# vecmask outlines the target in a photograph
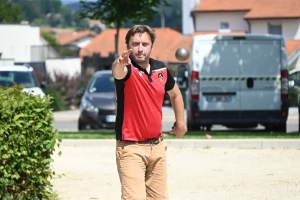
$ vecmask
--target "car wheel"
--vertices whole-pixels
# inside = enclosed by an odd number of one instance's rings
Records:
[[[78,123],[78,130],[84,130],[84,124],[83,123],[79,118]]]

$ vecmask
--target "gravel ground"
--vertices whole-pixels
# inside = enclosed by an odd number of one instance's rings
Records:
[[[169,194],[170,200],[242,200],[268,200],[281,200],[285,199],[292,200],[300,199],[300,149],[284,149],[280,148],[272,149],[248,149],[226,148],[177,148],[169,145],[167,153],[168,163],[168,174]],[[91,199],[108,200],[117,200],[121,198],[120,186],[115,161],[115,145],[94,146],[66,145],[62,143],[61,147],[56,151],[62,151],[62,155],[58,157],[57,152],[53,155],[54,162],[53,167],[56,174],[51,181],[54,189],[61,200],[87,200]]]

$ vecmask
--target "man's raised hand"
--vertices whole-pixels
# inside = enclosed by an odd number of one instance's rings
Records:
[[[124,51],[119,57],[117,61],[119,64],[126,65],[131,64],[131,60],[130,60],[129,56],[132,51],[132,49],[131,49]]]

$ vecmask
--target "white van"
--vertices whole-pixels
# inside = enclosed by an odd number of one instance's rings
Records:
[[[207,35],[195,36],[192,43],[191,56],[187,76],[186,106],[187,112],[187,123],[189,131],[202,129],[206,128],[208,131],[214,125],[222,125],[231,128],[252,128],[261,125],[265,126],[267,130],[286,132],[286,123],[288,115],[289,102],[288,95],[288,65],[285,42],[282,36],[276,35],[263,35],[246,34],[242,35]],[[178,80],[184,80],[181,76],[185,73],[178,73]]]

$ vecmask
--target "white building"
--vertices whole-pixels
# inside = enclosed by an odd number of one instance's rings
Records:
[[[12,59],[16,62],[22,63],[27,62],[36,62],[45,61],[46,58],[50,58],[57,57],[56,52],[51,49],[47,48],[47,43],[40,35],[40,27],[34,27],[29,25],[17,24],[0,24],[0,51],[2,54],[2,59]]]

